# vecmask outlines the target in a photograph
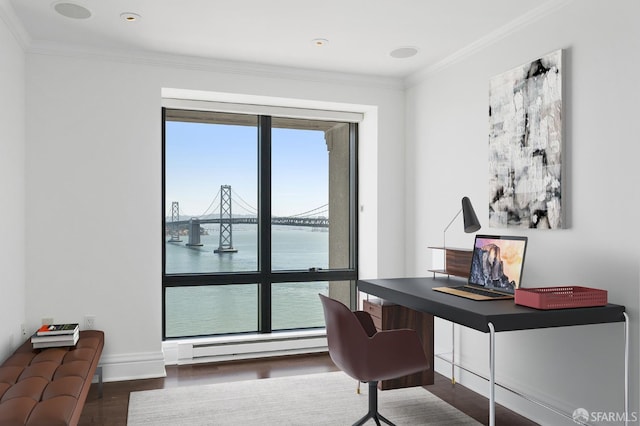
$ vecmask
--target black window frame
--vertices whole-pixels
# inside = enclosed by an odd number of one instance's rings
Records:
[[[272,307],[271,292],[273,283],[327,281],[350,281],[350,305],[353,310],[357,305],[356,284],[358,275],[358,123],[344,121],[349,124],[349,142],[350,148],[349,169],[349,190],[351,195],[349,199],[349,237],[350,241],[349,268],[337,269],[278,271],[271,271],[271,120],[273,116],[255,114],[258,119],[258,271],[239,272],[191,273],[166,274],[166,238],[165,234],[166,224],[166,177],[165,173],[166,163],[166,130],[165,126],[167,109],[179,109],[162,107],[161,117],[162,137],[162,187],[161,206],[162,228],[161,235],[162,257],[162,341],[186,338],[217,336],[221,334],[213,334],[193,336],[173,337],[166,337],[166,289],[171,287],[249,284],[258,286],[258,328],[257,333],[264,334],[272,333]]]

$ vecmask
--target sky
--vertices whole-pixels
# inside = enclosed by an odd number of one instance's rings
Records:
[[[222,185],[232,185],[233,215],[256,213],[242,206],[257,207],[257,171],[258,165],[257,148],[257,127],[166,121],[166,164],[165,168],[166,186],[166,215],[171,216],[171,205],[173,201],[179,201],[181,215],[196,216],[211,212],[212,208],[219,205],[219,198],[212,204]],[[320,207],[328,202],[328,155],[323,131],[285,129],[272,129],[272,216],[291,216]]]

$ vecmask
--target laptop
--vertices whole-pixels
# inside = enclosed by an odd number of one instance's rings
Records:
[[[432,288],[434,290],[475,300],[498,300],[514,298],[515,289],[519,288],[523,270],[527,241],[527,237],[519,236],[502,236],[476,235],[474,245],[468,281],[466,285]]]

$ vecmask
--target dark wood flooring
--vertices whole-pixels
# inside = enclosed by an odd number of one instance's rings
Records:
[[[104,383],[103,398],[98,397],[97,384],[92,385],[80,420],[79,426],[92,425],[117,426],[126,425],[128,407],[129,393],[135,391],[199,385],[236,381],[336,371],[337,369],[327,354],[312,354],[314,355],[294,356],[254,360],[166,367],[167,376],[163,378]],[[484,424],[488,424],[488,400],[476,393],[458,384],[453,387],[449,379],[436,373],[435,384],[426,387],[429,391],[463,412]],[[496,406],[496,425],[522,426],[535,425],[537,424],[512,412],[501,406]]]

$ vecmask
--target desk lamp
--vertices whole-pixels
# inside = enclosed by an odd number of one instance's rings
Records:
[[[458,216],[463,212],[464,233],[472,233],[478,231],[481,227],[471,203],[470,199],[466,196],[462,198],[462,206],[461,208],[446,227],[443,232],[443,246],[446,250],[446,233],[448,229],[453,223]]]

